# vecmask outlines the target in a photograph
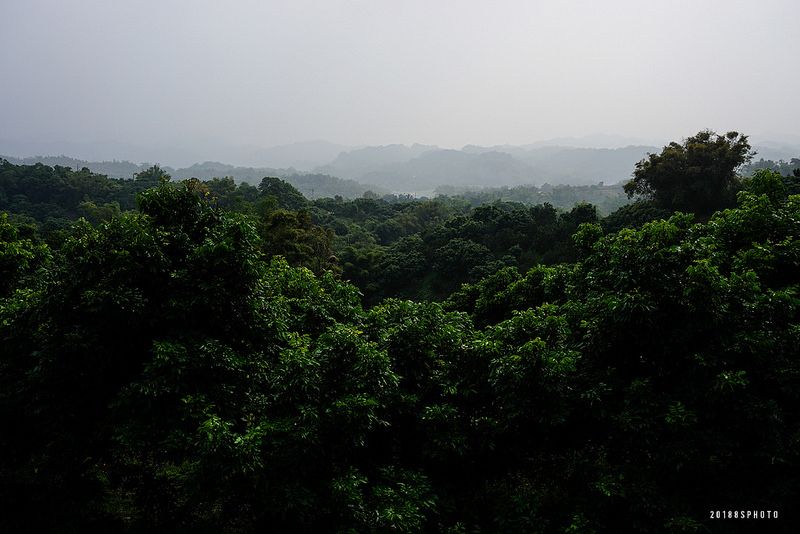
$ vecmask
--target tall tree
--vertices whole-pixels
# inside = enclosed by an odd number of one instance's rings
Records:
[[[708,129],[688,138],[681,144],[674,142],[665,147],[660,154],[651,154],[636,164],[632,180],[623,186],[629,197],[639,195],[654,201],[658,207],[706,215],[719,208],[733,205],[735,198],[736,170],[752,158],[751,147],[746,136],[733,131],[720,135]]]

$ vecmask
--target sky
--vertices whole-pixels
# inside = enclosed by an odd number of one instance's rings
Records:
[[[0,11],[0,150],[42,147],[80,151],[95,146],[94,157],[121,158],[148,153],[188,160],[203,152],[209,160],[229,147],[265,147],[309,140],[325,140],[345,145],[420,143],[443,146],[525,144],[544,139],[607,133],[641,140],[681,139],[705,128],[777,138],[800,134],[800,31],[800,3],[796,0],[592,0],[511,0],[477,1],[423,0],[149,1],[1,0]]]

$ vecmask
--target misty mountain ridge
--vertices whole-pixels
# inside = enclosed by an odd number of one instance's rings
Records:
[[[319,167],[314,171],[380,186],[393,191],[429,191],[443,185],[479,187],[555,184],[590,185],[601,182],[609,184],[627,181],[631,176],[636,164],[650,154],[660,152],[661,146],[637,144],[623,146],[591,147],[554,144],[560,142],[572,142],[576,144],[592,141],[609,145],[629,139],[618,136],[588,136],[584,138],[564,138],[524,145],[496,145],[492,146],[466,145],[461,150],[445,149],[430,145],[402,145],[370,146],[342,153],[329,164]],[[758,157],[776,160],[787,160],[800,154],[800,146],[766,141],[753,147]]]
[[[304,170],[309,170],[327,164],[341,154],[359,148],[329,142],[322,140],[315,140],[275,146],[254,151],[252,161],[246,164],[258,166],[259,161],[271,167],[284,168],[294,168]]]
[[[443,185],[465,188],[553,184],[587,185],[620,183],[629,180],[637,162],[661,149],[654,145],[632,145],[620,147],[589,147],[554,144],[559,142],[579,144],[591,141],[608,145],[629,139],[618,136],[588,136],[584,138],[563,138],[523,145],[466,145],[460,149],[448,149],[426,144],[395,144],[360,147],[349,147],[325,141],[308,141],[265,148],[241,148],[240,153],[248,152],[247,161],[264,161],[262,165],[235,165],[211,160],[182,167],[161,166],[175,179],[196,178],[205,180],[226,176],[256,185],[267,175],[283,178],[309,196],[359,196],[368,190],[378,193],[409,193],[427,195]],[[8,156],[8,160],[14,163],[58,165],[74,168],[84,167],[113,178],[130,178],[153,164],[122,160],[91,161],[65,156],[41,156],[18,158]],[[754,148],[758,159],[787,160],[800,155],[800,148],[789,141],[775,142],[760,138]]]
[[[407,191],[434,189],[441,185],[473,186],[534,184],[540,181],[541,174],[534,168],[506,153],[493,151],[478,154],[449,149],[428,151],[407,161],[382,165],[361,175],[359,180],[384,187],[403,188]],[[333,167],[332,171],[341,174],[340,169]]]
[[[378,146],[371,146],[342,152],[334,159],[325,165],[315,168],[315,172],[346,176],[362,176],[378,170],[387,165],[407,162],[430,151],[441,150],[438,146],[415,144],[409,146],[398,144],[394,144]]]
[[[394,190],[401,184],[406,190],[433,189],[442,185],[473,186],[492,186],[532,184],[594,184],[600,182],[616,183],[629,178],[636,162],[659,149],[654,146],[632,146],[621,148],[585,148],[558,146],[526,147],[503,145],[487,147],[469,144],[460,150],[446,149],[423,145],[390,145],[382,147],[368,147],[341,154],[330,164],[315,169],[315,171],[377,185]]]

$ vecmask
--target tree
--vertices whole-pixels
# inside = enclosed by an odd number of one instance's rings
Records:
[[[9,221],[8,213],[0,213],[0,299],[9,295],[14,289],[20,285],[20,281],[32,273],[49,259],[50,254],[46,246],[34,243],[31,239],[22,238],[17,227]]]
[[[654,202],[646,200],[640,200],[623,206],[611,213],[603,219],[602,224],[604,230],[610,233],[619,231],[623,228],[637,228],[648,222],[659,219],[668,219],[671,213],[669,210],[655,206]]]
[[[138,182],[145,183],[148,187],[152,187],[170,181],[171,176],[158,165],[154,165],[134,175],[134,179]]]
[[[288,183],[278,178],[272,177],[264,177],[258,187],[260,194],[264,196],[272,196],[277,199],[279,207],[294,210],[305,208],[308,203],[306,199],[298,190]]]
[[[258,220],[258,228],[263,240],[265,252],[270,255],[283,255],[292,265],[306,267],[319,274],[327,270],[337,270],[332,247],[333,230],[313,224],[309,211],[289,211],[282,209],[278,209]]]
[[[752,158],[748,137],[733,131],[721,136],[710,130],[704,130],[687,139],[681,144],[674,142],[665,147],[660,154],[651,154],[636,164],[632,180],[625,184],[624,188],[629,198],[638,195],[653,200],[658,207],[706,215],[721,207],[733,205],[736,186],[736,170]]]

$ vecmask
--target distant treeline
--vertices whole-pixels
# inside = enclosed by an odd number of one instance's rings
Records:
[[[740,172],[744,176],[752,176],[754,172],[760,169],[763,169],[775,171],[783,175],[791,175],[796,170],[800,170],[800,158],[792,158],[788,161],[782,160],[783,159],[775,161],[770,159],[764,159],[762,158],[757,161],[751,162],[743,167]]]
[[[217,177],[230,177],[239,182],[245,182],[256,185],[266,176],[280,177],[294,186],[310,198],[318,198],[339,195],[345,198],[361,197],[366,191],[386,192],[381,188],[322,174],[301,173],[292,168],[285,169],[248,167],[241,167],[215,162],[205,162],[182,168],[174,168],[166,166],[158,166],[175,179],[197,178],[203,180],[207,180]],[[5,160],[18,165],[33,165],[40,163],[48,166],[68,168],[77,171],[84,169],[116,179],[133,179],[135,175],[145,172],[154,165],[148,163],[136,164],[129,161],[87,161],[65,156],[41,156],[22,158],[0,156],[0,160]]]
[[[548,203],[559,208],[568,209],[577,203],[584,202],[595,205],[601,214],[608,214],[629,203],[630,199],[626,195],[621,184],[606,185],[601,183],[594,185],[555,185],[545,184],[540,186],[526,185],[511,187],[483,188],[461,188],[453,186],[440,186],[435,190],[438,195],[458,196],[467,200],[474,206],[497,201],[516,202],[531,205]]]

